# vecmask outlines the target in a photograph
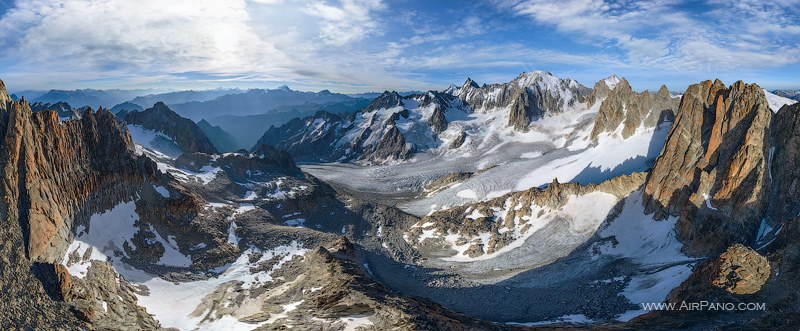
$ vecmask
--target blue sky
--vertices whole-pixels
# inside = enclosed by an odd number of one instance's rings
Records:
[[[0,76],[12,90],[63,88],[153,88],[165,90],[228,87],[274,87],[284,84],[303,90],[328,89],[341,92],[442,89],[452,83],[461,84],[468,76],[481,83],[506,82],[525,71],[546,70],[560,77],[571,77],[590,87],[595,82],[614,73],[627,78],[635,89],[656,89],[662,84],[679,91],[700,80],[719,78],[728,84],[739,79],[769,88],[800,88],[800,0],[752,1],[705,1],[497,0],[482,1],[354,0],[206,0],[140,1],[112,0],[20,1],[0,0]]]

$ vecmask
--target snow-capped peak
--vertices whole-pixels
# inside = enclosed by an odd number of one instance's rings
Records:
[[[291,91],[291,90],[288,85],[282,85],[278,87],[277,90],[290,91]]]
[[[604,79],[603,80],[608,87],[609,89],[613,90],[621,81],[621,79],[615,74],[612,75]]]

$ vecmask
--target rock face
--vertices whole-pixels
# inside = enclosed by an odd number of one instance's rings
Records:
[[[521,131],[527,131],[528,126],[530,125],[531,119],[536,116],[541,116],[541,113],[537,114],[535,109],[531,109],[528,94],[524,91],[519,91],[511,104],[509,115],[508,126],[512,127],[516,130]]]
[[[28,104],[24,101],[5,103],[0,115],[0,169],[2,178],[0,212],[2,239],[0,246],[0,285],[3,294],[2,307],[4,312],[0,325],[7,326],[22,325],[35,328],[79,328],[76,317],[61,300],[71,298],[73,286],[63,269],[53,265],[60,258],[69,242],[73,222],[99,210],[107,209],[117,201],[134,193],[133,188],[154,176],[156,169],[154,163],[144,158],[135,156],[131,139],[124,127],[119,125],[112,114],[102,109],[98,112],[86,111],[80,120],[61,122],[56,112],[48,110],[33,113]]]
[[[53,110],[31,113],[26,104],[16,104],[17,117],[9,120],[9,126],[14,121],[22,125],[14,134],[22,137],[17,156],[12,156],[8,159],[16,159],[22,185],[20,198],[29,211],[26,216],[28,224],[27,251],[31,260],[39,262],[53,262],[60,258],[70,234],[71,221],[78,212],[92,205],[90,209],[103,208],[106,203],[112,203],[132,192],[125,188],[136,187],[149,178],[155,176],[155,165],[148,160],[136,157],[133,153],[133,144],[125,128],[119,125],[110,111],[100,110],[97,114],[87,110],[80,120],[61,123]],[[96,196],[97,192],[112,189],[119,192],[112,197]]]
[[[765,184],[768,180],[767,161],[769,130],[772,115],[762,90],[756,84],[746,84],[740,81],[727,88],[718,80],[713,82],[707,81],[690,86],[682,98],[675,121],[669,133],[665,146],[656,161],[645,185],[645,204],[647,212],[655,212],[657,219],[670,215],[678,216],[678,236],[685,241],[690,252],[698,253],[720,251],[734,242],[746,242],[757,227],[765,208]]]
[[[772,227],[776,227],[785,220],[795,218],[800,212],[800,205],[795,193],[800,189],[800,115],[800,103],[789,106],[783,106],[773,117],[770,130],[770,146],[767,150],[766,161],[768,166],[767,173],[768,182],[771,188],[767,201],[769,210],[766,218]]]
[[[730,293],[739,295],[744,294],[752,294],[758,292],[770,277],[770,265],[766,258],[749,248],[740,244],[735,244],[722,253],[714,264],[715,276],[712,282],[714,286],[721,288]]]
[[[637,93],[633,91],[627,80],[621,79],[613,90],[607,92],[608,86],[603,80],[594,86],[599,90],[591,96],[597,99],[605,94],[607,97],[600,106],[591,135],[591,139],[596,139],[601,132],[613,132],[622,126],[621,138],[627,138],[634,134],[639,127],[654,127],[665,121],[672,121],[674,117],[674,111],[678,109],[679,98],[672,98],[666,86],[662,86],[655,96],[646,91],[642,93]]]
[[[611,92],[621,81],[619,77],[615,75],[606,78],[595,83],[590,94],[587,99],[588,104],[593,105],[598,101],[603,99],[607,97]]]
[[[131,125],[138,125],[148,130],[157,131],[163,133],[173,139],[184,153],[198,152],[212,154],[217,153],[217,150],[209,139],[195,123],[187,119],[180,116],[171,110],[163,102],[158,102],[153,107],[141,112],[129,112],[125,117],[125,121]]]
[[[11,95],[10,97],[5,86],[2,80],[0,80],[0,109],[6,109],[8,102],[9,104],[12,100]]]

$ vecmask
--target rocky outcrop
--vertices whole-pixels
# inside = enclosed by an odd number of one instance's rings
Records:
[[[466,140],[467,136],[466,132],[461,131],[457,136],[451,143],[449,146],[450,149],[456,149],[462,146]]]
[[[593,105],[597,102],[606,98],[616,86],[620,81],[619,77],[613,75],[595,83],[591,91],[591,92],[587,98],[587,102],[589,105]]]
[[[536,116],[532,114],[534,111],[531,107],[527,91],[519,91],[517,95],[514,97],[509,113],[508,126],[512,127],[516,130],[521,131],[526,131],[531,121],[531,117]]]
[[[0,80],[0,110],[2,110],[7,108],[7,104],[11,102],[12,100],[11,95],[10,97],[2,80]]]
[[[375,147],[371,153],[367,153],[367,159],[376,161],[385,160],[403,160],[409,158],[414,151],[413,146],[406,144],[404,136],[400,132],[396,125],[392,125],[387,130]]]
[[[428,120],[434,133],[438,134],[442,132],[447,129],[448,124],[442,109],[437,107],[434,110]]]
[[[57,112],[60,119],[76,119],[80,118],[80,111],[71,107],[68,103],[64,102],[58,102],[53,104],[49,103],[36,102],[30,106],[33,112],[37,112],[45,110],[52,110]]]
[[[752,294],[758,292],[770,277],[770,265],[766,258],[762,256],[755,251],[741,244],[735,244],[722,253],[714,264],[714,268],[715,274],[712,283],[716,287],[721,288],[730,293],[739,295],[746,294]]]
[[[384,91],[381,95],[376,98],[366,107],[360,112],[365,113],[376,111],[383,109],[387,109],[397,107],[401,107],[404,105],[402,101],[403,97],[394,91]]]
[[[101,109],[96,113],[86,111],[80,120],[61,123],[54,111],[31,113],[26,104],[16,104],[17,118],[13,118],[22,125],[15,134],[23,137],[19,147],[19,178],[22,191],[21,200],[27,209],[28,241],[26,248],[32,261],[53,262],[60,258],[70,236],[71,221],[79,212],[99,210],[131,194],[137,186],[156,175],[155,164],[147,159],[136,157],[133,152],[133,144],[125,128],[119,125],[111,113]]]
[[[707,81],[690,86],[682,98],[675,121],[668,135],[665,146],[656,160],[645,185],[645,204],[647,212],[655,212],[656,219],[672,215],[679,217],[677,231],[690,253],[718,252],[735,242],[747,242],[757,228],[765,208],[766,183],[768,179],[767,161],[769,130],[772,114],[762,91],[756,84],[746,84],[740,81],[728,87],[718,80],[713,82]]]
[[[662,86],[655,96],[646,91],[642,93],[635,93],[626,79],[621,79],[614,89],[607,92],[608,87],[605,81],[600,81],[595,85],[598,90],[597,94],[592,94],[596,99],[605,94],[607,96],[602,103],[596,116],[591,138],[596,139],[603,132],[613,133],[622,126],[621,133],[622,138],[627,138],[634,134],[639,127],[654,127],[665,121],[673,121],[674,113],[678,107],[679,99],[672,98],[666,86]]]
[[[343,237],[338,241],[312,250],[301,259],[291,261],[275,272],[286,282],[267,284],[262,291],[271,294],[263,299],[263,310],[242,319],[254,323],[271,319],[275,321],[269,329],[336,330],[362,329],[367,330],[501,330],[515,328],[477,320],[455,313],[437,304],[424,299],[406,296],[391,290],[374,279],[357,245]],[[297,308],[290,311],[282,308],[288,303],[295,303]],[[237,292],[233,288],[222,296],[234,296]],[[211,310],[222,310],[221,305],[209,305]],[[350,322],[355,318],[359,319],[359,323]],[[224,297],[217,301],[227,302]]]
[[[770,128],[770,147],[766,150],[767,180],[771,188],[767,198],[768,210],[765,220],[771,227],[778,228],[785,220],[792,219],[800,214],[800,198],[797,197],[796,192],[800,191],[800,115],[800,103],[789,106],[784,106],[773,116]]]
[[[186,153],[198,152],[210,154],[216,154],[217,150],[209,139],[195,123],[188,119],[182,117],[171,110],[163,102],[158,102],[153,107],[141,112],[129,112],[125,117],[125,121],[131,125],[139,125],[145,129],[160,132],[172,138],[182,151]]]

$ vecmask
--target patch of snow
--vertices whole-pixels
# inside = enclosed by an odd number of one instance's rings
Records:
[[[145,148],[158,152],[171,158],[175,158],[183,153],[182,149],[177,144],[172,138],[163,133],[146,129],[138,125],[129,124],[127,127],[133,141],[137,144]]]
[[[166,198],[170,198],[170,194],[168,190],[165,187],[161,186],[154,186],[154,188],[162,197]]]
[[[711,198],[708,194],[704,193],[703,192],[702,196],[705,202],[706,207],[713,210],[717,210],[717,208],[713,206],[711,202]]]
[[[120,203],[108,211],[95,214],[90,217],[88,230],[79,232],[67,250],[60,264],[66,266],[71,275],[80,278],[85,277],[92,260],[106,261],[110,258],[128,256],[123,247],[127,244],[130,249],[137,248],[131,240],[139,230],[135,225],[139,218],[134,201]],[[69,257],[74,251],[82,258],[88,249],[92,250],[88,259],[70,263]]]
[[[305,227],[305,222],[306,220],[302,218],[298,218],[296,219],[292,219],[285,221],[285,223],[287,226],[298,227]]]
[[[505,323],[509,325],[522,326],[539,326],[544,325],[565,323],[580,324],[588,324],[594,322],[583,314],[573,314],[564,316],[551,320],[537,322],[519,323],[513,322]]]
[[[356,331],[360,328],[364,328],[369,327],[375,325],[370,319],[371,315],[366,315],[360,314],[358,315],[353,315],[345,317],[340,318],[339,321],[345,324],[344,331]]]
[[[240,240],[236,234],[237,225],[235,224],[235,220],[232,220],[227,232],[228,232],[227,242],[232,245],[237,246]]]
[[[246,201],[250,201],[254,200],[259,196],[253,191],[247,191],[242,199],[242,200]]]

